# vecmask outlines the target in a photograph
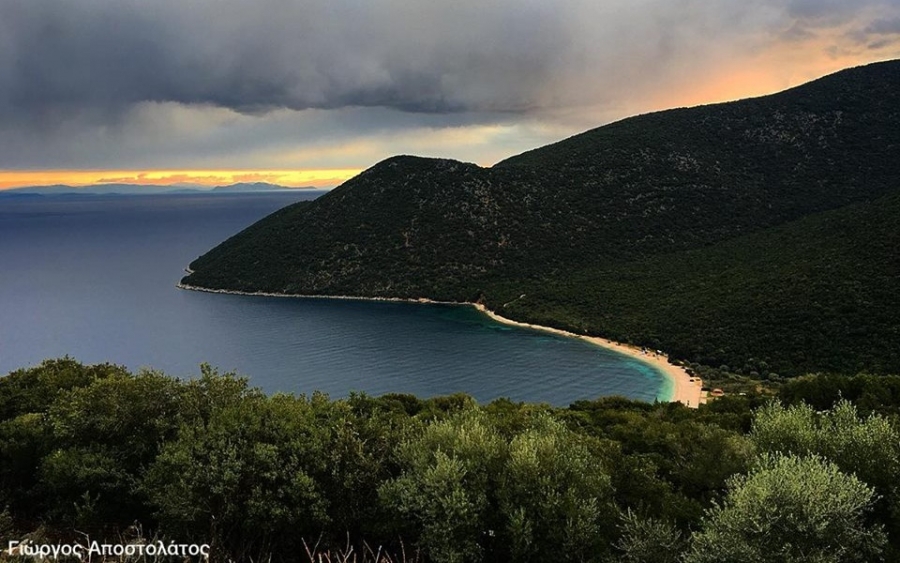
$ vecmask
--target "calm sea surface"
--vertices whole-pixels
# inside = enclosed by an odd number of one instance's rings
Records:
[[[574,400],[614,394],[651,401],[670,392],[664,377],[652,368],[630,358],[575,340],[498,324],[467,307],[334,300],[246,297],[183,291],[175,287],[188,263],[222,240],[280,207],[318,194],[299,194],[22,197],[0,197],[0,373],[37,364],[46,358],[68,355],[87,363],[109,361],[133,368],[152,367],[177,376],[195,377],[202,362],[249,376],[252,384],[268,392],[308,393],[320,389],[338,398],[356,390],[370,393],[405,392],[425,396],[465,392],[484,402],[500,397],[565,405]]]

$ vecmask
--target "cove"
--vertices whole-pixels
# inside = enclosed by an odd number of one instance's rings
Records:
[[[35,364],[46,358],[69,355],[83,362],[113,362],[133,368],[150,367],[181,377],[195,377],[202,362],[247,376],[265,392],[310,393],[317,389],[338,398],[352,392],[416,394],[423,397],[462,392],[484,401],[500,398],[565,405],[576,400],[614,394],[648,401],[667,398],[667,379],[656,369],[632,358],[578,340],[497,323],[470,307],[405,303],[215,295],[176,289],[185,265],[211,247],[278,208],[317,193],[10,198],[0,204],[0,373]]]

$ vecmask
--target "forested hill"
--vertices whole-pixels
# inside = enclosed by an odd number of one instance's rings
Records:
[[[689,360],[768,369],[787,375],[813,370],[865,369],[900,372],[900,357],[880,355],[900,333],[898,302],[890,297],[900,291],[900,265],[894,255],[898,206],[890,196],[900,189],[900,60],[843,71],[782,93],[730,103],[666,111],[623,120],[501,162],[490,169],[448,160],[394,157],[372,167],[316,201],[283,209],[249,228],[193,262],[186,284],[211,288],[305,294],[341,294],[479,300],[509,316],[659,346]],[[870,231],[866,221],[877,211],[881,227]],[[843,236],[831,236],[829,221],[839,221]]]

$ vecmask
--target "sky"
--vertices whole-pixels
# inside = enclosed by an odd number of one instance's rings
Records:
[[[86,184],[101,182],[222,184],[237,181],[267,181],[289,185],[332,186],[393,154],[451,157],[487,166],[512,155],[627,116],[668,108],[738,99],[782,90],[846,67],[900,57],[900,0],[308,0],[0,0],[0,188],[57,183]]]

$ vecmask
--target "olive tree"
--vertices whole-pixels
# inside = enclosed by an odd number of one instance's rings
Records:
[[[402,475],[380,487],[380,493],[384,503],[415,523],[421,543],[436,563],[458,563],[481,560],[484,552],[484,539],[493,533],[490,508],[493,483],[502,469],[508,446],[479,409],[469,408],[445,420],[430,424],[419,435],[405,441],[398,448],[397,457],[402,469]]]
[[[563,424],[547,415],[539,415],[530,428],[513,438],[510,443],[508,460],[500,493],[500,506],[505,518],[512,556],[516,561],[584,561],[597,559],[607,547],[616,512],[612,502],[613,493],[609,475],[605,472],[598,457],[591,451],[588,440],[571,432]]]
[[[861,419],[854,405],[847,401],[841,400],[829,411],[817,412],[804,403],[784,408],[780,403],[772,403],[757,411],[752,426],[750,437],[759,452],[805,455],[819,455],[836,464],[843,472],[852,473],[884,495],[888,494],[900,472],[900,435],[885,417],[876,415]]]
[[[692,548],[685,560],[689,563],[859,563],[877,561],[887,541],[881,527],[867,525],[865,519],[872,506],[875,495],[873,489],[854,476],[843,473],[836,465],[816,456],[775,455],[763,454],[748,475],[739,475],[731,479],[728,492],[722,503],[714,505],[705,516],[702,530],[694,535]]]

